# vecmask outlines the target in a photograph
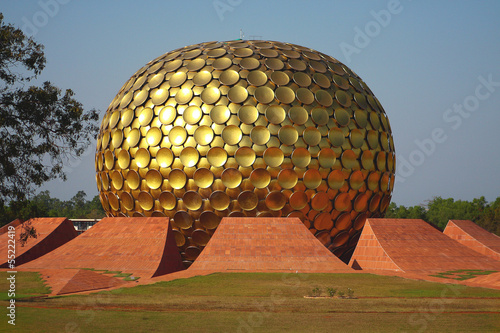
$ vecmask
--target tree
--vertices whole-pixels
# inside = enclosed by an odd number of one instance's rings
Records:
[[[42,45],[29,38],[19,29],[9,24],[4,23],[3,16],[0,12],[0,201],[18,200],[22,201],[31,196],[36,188],[50,180],[58,178],[65,180],[66,176],[63,169],[64,162],[70,157],[79,157],[98,133],[97,123],[99,115],[96,110],[84,111],[82,104],[73,98],[74,93],[68,88],[65,92],[48,82],[43,83],[40,87],[34,86],[24,87],[27,83],[38,76],[45,66],[45,58]]]

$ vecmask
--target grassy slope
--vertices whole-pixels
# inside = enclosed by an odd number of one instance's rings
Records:
[[[327,332],[393,332],[398,331],[419,332],[452,332],[463,331],[492,332],[500,329],[499,308],[500,291],[407,280],[399,278],[361,274],[258,274],[234,273],[211,275],[93,294],[18,302],[16,329],[23,331],[60,331],[102,332],[117,331],[152,332]],[[326,288],[337,288],[344,291],[349,287],[359,299],[350,300],[334,299],[304,299],[317,286],[326,294]],[[5,289],[3,272],[0,276],[0,291]],[[0,323],[0,330],[6,325],[5,320]],[[0,307],[4,308],[5,302],[0,302]]]

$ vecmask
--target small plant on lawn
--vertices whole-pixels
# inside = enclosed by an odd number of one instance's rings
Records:
[[[339,290],[337,293],[338,297],[343,298],[345,293],[343,291]]]
[[[321,292],[321,289],[318,287],[316,287],[312,289],[312,296],[316,296],[314,297],[320,296]]]
[[[337,289],[335,288],[327,288],[328,295],[331,297],[334,297],[337,291]]]
[[[352,289],[348,288],[347,289],[347,297],[352,298],[354,295],[354,291]]]

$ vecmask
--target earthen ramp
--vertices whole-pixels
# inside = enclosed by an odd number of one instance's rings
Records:
[[[278,272],[282,271],[291,272],[348,272],[353,271],[326,248],[310,232],[298,218],[270,218],[266,217],[258,218],[253,217],[235,218],[226,217],[222,220],[210,241],[188,271],[215,271],[219,272],[234,271],[261,272]]]
[[[77,233],[71,221],[65,218],[36,218],[28,220],[23,225],[20,220],[15,220],[5,227],[11,226],[15,228],[10,234],[7,227],[6,232],[0,235],[0,252],[2,256],[0,260],[0,268],[9,268],[8,257],[13,253],[8,250],[14,250],[13,246],[15,242],[15,260],[14,265],[19,266],[36,259],[50,252],[68,242],[76,237]],[[27,238],[26,243],[22,247],[20,237],[23,232],[23,228],[28,225],[36,233],[36,238],[32,237]]]
[[[99,270],[118,271],[124,273],[130,273],[137,277],[147,278],[177,271],[184,269],[179,252],[174,239],[168,218],[154,217],[109,217],[101,220],[91,228],[70,242],[50,253],[36,260],[22,266],[22,268],[37,269],[52,269],[85,268]]]
[[[492,258],[500,261],[500,237],[489,232],[469,220],[450,220],[447,225],[444,231],[444,234],[475,251]]]
[[[500,270],[500,262],[473,251],[452,239],[422,220],[416,219],[378,219],[368,218],[349,264],[353,268],[367,270],[388,270],[404,272],[427,273],[466,269],[489,270]]]

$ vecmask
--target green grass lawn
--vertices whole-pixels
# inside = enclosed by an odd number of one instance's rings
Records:
[[[16,330],[20,332],[406,332],[495,332],[500,330],[500,291],[495,290],[409,280],[400,278],[367,274],[294,274],[272,273],[229,273],[197,277],[91,294],[46,298],[22,298],[17,300]],[[35,273],[18,273],[19,281],[26,280],[15,288],[23,295],[40,295],[47,291]],[[321,291],[322,295],[326,296],[328,287],[346,292],[349,287],[358,299],[319,298],[307,298],[316,287]],[[6,290],[6,273],[0,273],[0,292]],[[0,297],[0,306],[5,310],[7,296],[4,292]],[[0,324],[0,331],[9,326],[5,317]]]

